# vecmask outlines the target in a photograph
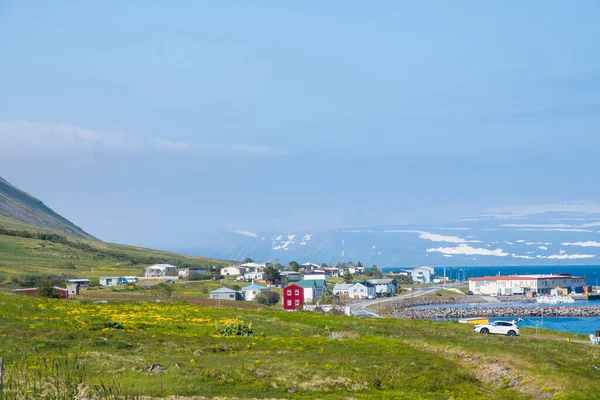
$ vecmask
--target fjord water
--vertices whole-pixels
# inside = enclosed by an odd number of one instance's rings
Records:
[[[464,280],[473,277],[477,277],[503,275],[549,274],[566,273],[576,276],[585,276],[588,285],[597,285],[600,281],[600,265],[557,265],[553,266],[505,266],[501,267],[495,266],[489,266],[467,267],[456,266],[446,267],[446,276],[451,279]],[[391,267],[387,268],[382,268],[383,272],[391,272],[406,269],[399,267]],[[444,272],[444,267],[436,267],[435,272],[437,276],[443,276]]]

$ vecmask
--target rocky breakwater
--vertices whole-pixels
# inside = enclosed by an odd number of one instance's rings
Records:
[[[489,306],[491,307],[471,308],[449,308],[445,307],[437,308],[409,308],[399,309],[392,312],[393,317],[404,319],[452,319],[478,317],[510,317],[514,318],[521,317],[600,317],[600,306],[527,306],[499,307]]]

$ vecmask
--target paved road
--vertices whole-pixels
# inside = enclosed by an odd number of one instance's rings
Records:
[[[380,298],[373,300],[367,300],[357,301],[349,304],[350,309],[353,316],[377,318],[382,318],[379,314],[367,308],[368,306],[405,299],[422,296],[428,294],[432,294],[444,288],[436,286],[417,290],[409,293],[393,297],[385,298]]]

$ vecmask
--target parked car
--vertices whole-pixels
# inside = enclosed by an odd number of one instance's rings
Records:
[[[171,279],[167,280],[166,279],[165,284],[175,284],[175,281]]]
[[[514,322],[502,321],[497,321],[489,324],[475,325],[473,328],[473,332],[477,333],[488,334],[500,334],[510,336],[519,336],[520,332],[519,328]]]
[[[220,276],[214,276],[213,275],[212,280],[220,280],[223,278]]]

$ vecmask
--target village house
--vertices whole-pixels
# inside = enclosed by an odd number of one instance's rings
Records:
[[[305,263],[300,265],[300,269],[305,272],[321,268],[321,266],[320,265],[309,262]]]
[[[342,275],[342,270],[339,268],[334,267],[330,267],[324,268],[326,267],[323,267],[319,268],[315,271],[324,271],[328,272],[330,277],[341,277]]]
[[[115,286],[119,285],[119,281],[120,277],[103,277],[99,278],[99,284],[102,286]]]
[[[340,297],[345,297],[349,296],[349,292],[350,288],[355,284],[351,283],[349,284],[343,283],[336,283],[333,289],[333,295]]]
[[[319,299],[326,290],[326,282],[323,280],[300,280],[294,284],[304,289],[304,303],[310,303]]]
[[[76,278],[78,279],[69,279],[67,280],[67,284],[76,284],[80,286],[81,287],[89,287],[90,285],[90,280],[88,279]]]
[[[282,278],[283,281],[285,276],[286,279],[287,277],[287,282],[296,282],[301,280],[303,275],[299,272],[289,271],[281,271],[280,274]]]
[[[376,291],[375,286],[367,282],[359,282],[352,285],[348,290],[348,297],[355,299],[376,299]]]
[[[255,284],[252,284],[241,289],[242,292],[246,301],[253,301],[258,294],[271,290],[268,287]]]
[[[243,300],[243,296],[240,292],[227,288],[221,288],[210,292],[210,297],[211,299],[222,300],[231,300],[235,301],[239,300]]]
[[[327,282],[329,279],[329,272],[321,270],[313,270],[315,271],[306,272],[303,277],[303,280],[322,280]]]
[[[177,267],[169,264],[156,264],[146,267],[145,272],[145,277],[157,277],[178,276]]]
[[[435,276],[435,269],[432,267],[426,266],[422,266],[410,270],[411,278],[413,283],[424,284],[430,284]]]
[[[238,266],[241,267],[246,268],[248,272],[263,272],[267,265],[266,263],[262,263],[248,262],[250,263],[245,263]]]
[[[360,275],[364,273],[365,268],[361,266],[362,267],[356,266],[351,266],[347,268],[348,272],[353,275]]]
[[[372,279],[367,282],[375,286],[377,296],[393,296],[396,292],[398,286],[398,282],[394,279],[385,278],[387,279]]]
[[[262,281],[264,278],[264,273],[262,272],[248,272],[243,275],[245,281]]]
[[[15,289],[12,291],[16,294],[20,294],[34,296],[38,296],[39,294],[39,289],[37,288],[25,288],[21,289]],[[62,298],[67,299],[68,299],[69,295],[68,291],[66,288],[62,288],[57,286],[53,286],[53,288]]]
[[[229,267],[221,268],[220,273],[221,271],[221,275],[228,276],[235,276],[242,275],[248,272],[248,268],[240,266],[231,266]]]
[[[283,289],[283,308],[286,310],[293,310],[302,309],[304,306],[304,288],[303,288],[296,284],[291,284]]]
[[[190,276],[189,275],[191,272],[196,273],[199,275],[205,275],[206,273],[206,268],[202,267],[192,267],[188,268],[178,269],[178,274],[180,278],[186,279]]]

